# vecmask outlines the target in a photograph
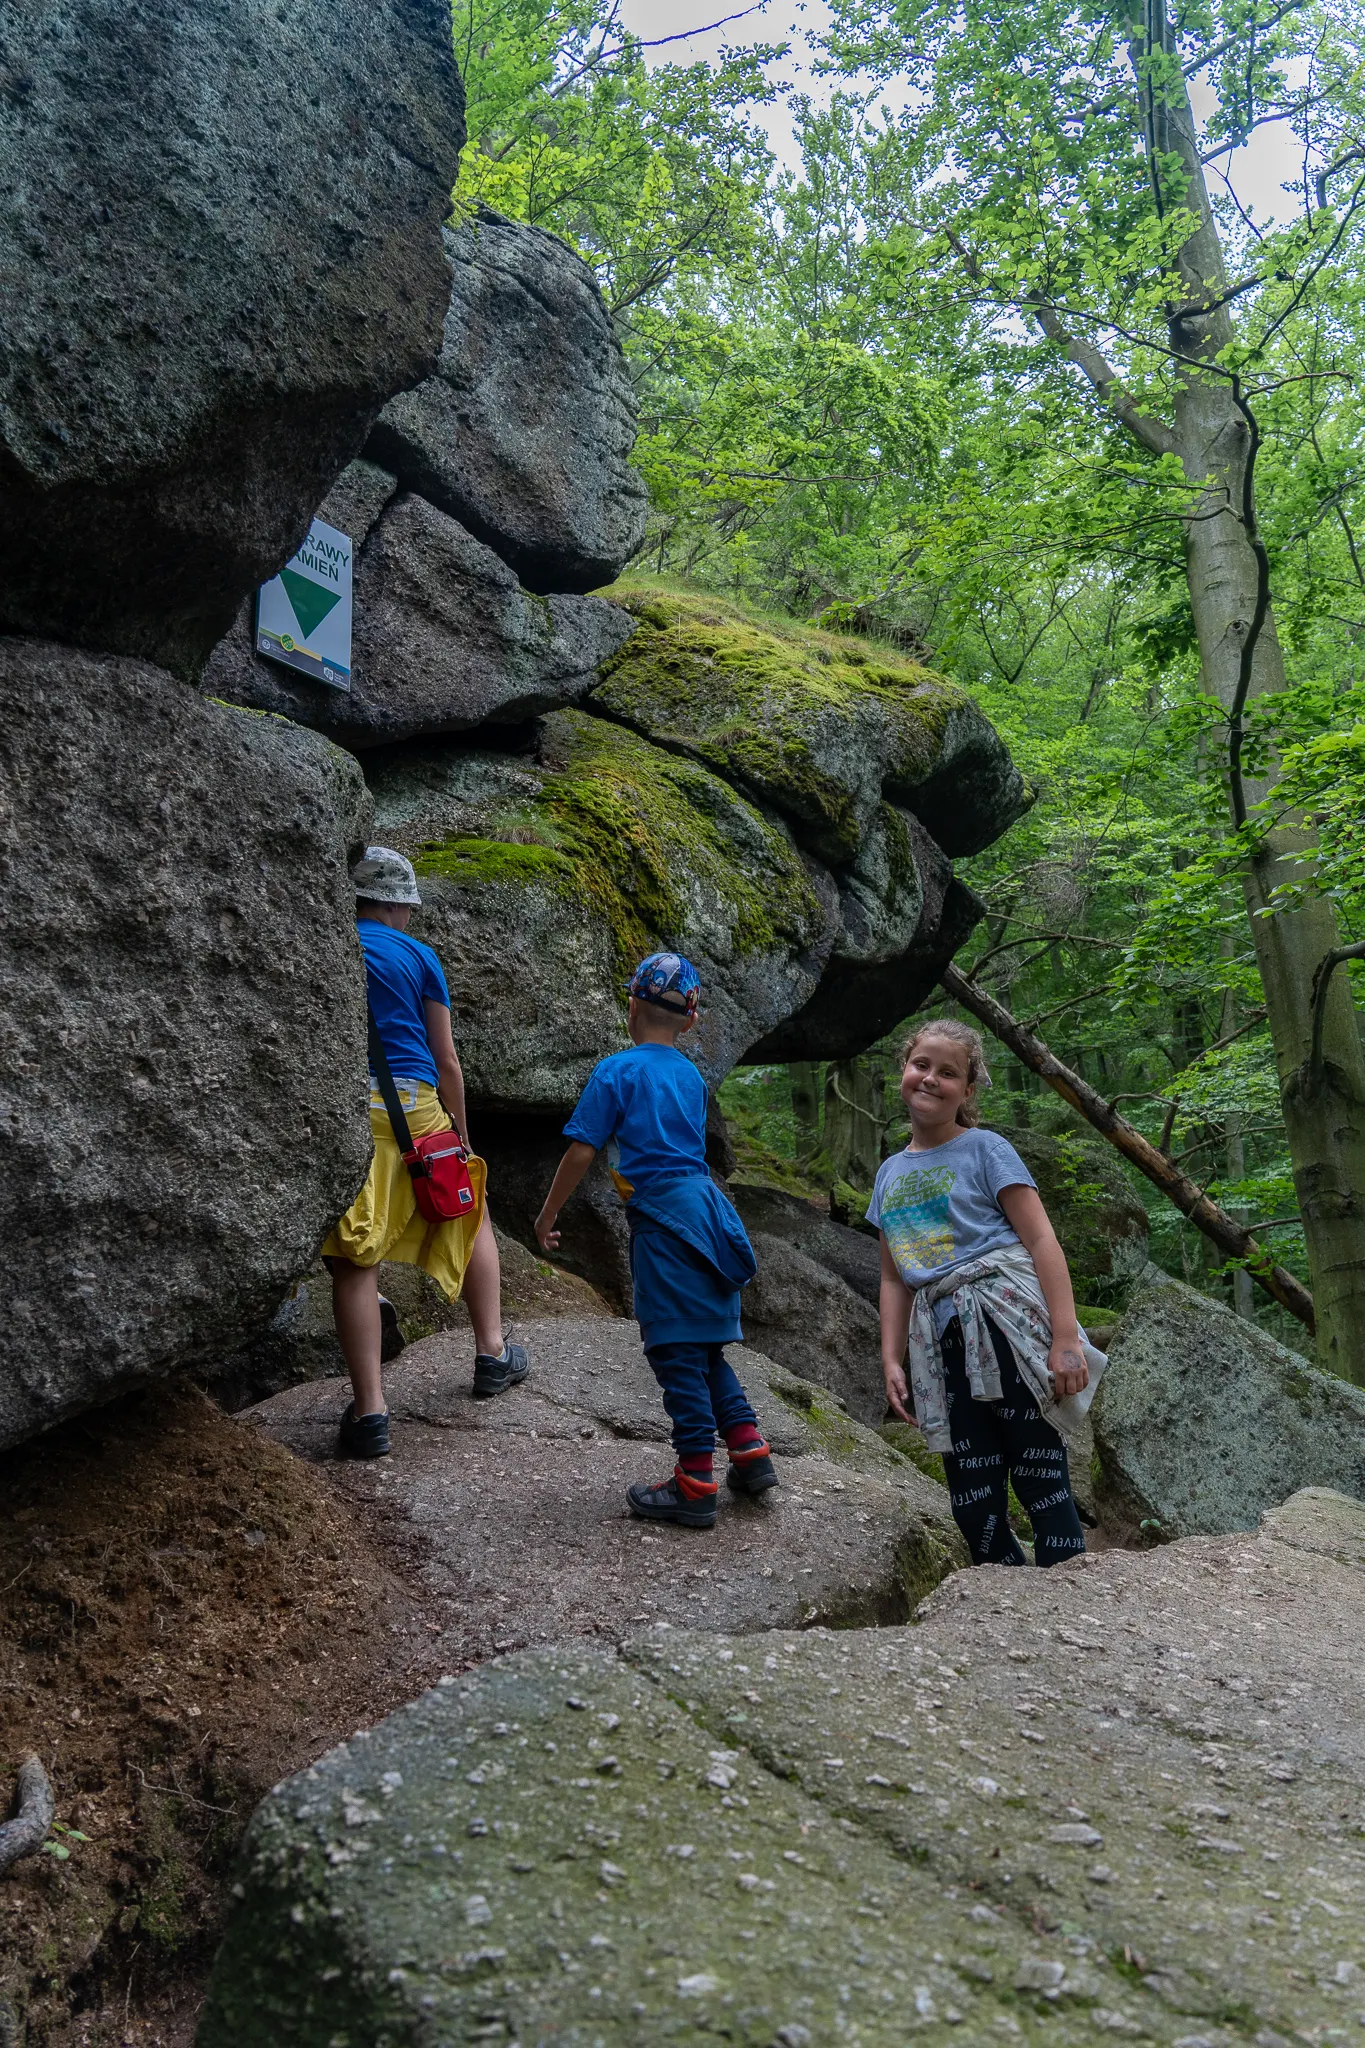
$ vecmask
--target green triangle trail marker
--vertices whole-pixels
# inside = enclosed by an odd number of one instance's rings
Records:
[[[341,592],[331,590],[287,567],[279,572],[279,580],[283,585],[304,637],[306,641],[340,601]]]
[[[257,591],[254,652],[333,690],[351,690],[354,549],[350,535],[315,517],[305,541],[291,561]]]

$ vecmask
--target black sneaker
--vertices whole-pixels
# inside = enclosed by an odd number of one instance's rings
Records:
[[[735,1493],[754,1499],[780,1484],[771,1456],[766,1454],[743,1463],[730,1462],[726,1476],[726,1484]]]
[[[476,1354],[473,1387],[472,1391],[474,1399],[487,1399],[503,1393],[526,1378],[530,1369],[529,1359],[525,1348],[518,1343],[505,1343],[502,1357],[486,1354]]]
[[[714,1528],[717,1518],[717,1488],[712,1486],[708,1494],[692,1498],[681,1491],[676,1475],[653,1487],[642,1482],[633,1484],[628,1489],[628,1500],[632,1514],[642,1519],[676,1523],[685,1527]]]
[[[388,1364],[397,1359],[406,1347],[406,1340],[401,1329],[397,1310],[394,1304],[381,1294],[379,1300],[381,1323],[381,1364]]]
[[[339,1435],[340,1455],[370,1460],[390,1453],[389,1431],[388,1411],[356,1418],[353,1401],[347,1407],[341,1419]]]

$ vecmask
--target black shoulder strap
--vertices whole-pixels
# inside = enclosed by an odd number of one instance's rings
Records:
[[[413,1150],[412,1137],[389,1064],[372,1012],[367,1001],[368,1039],[368,1051],[370,1067],[377,1079],[382,1099],[401,1154],[406,1155]]]

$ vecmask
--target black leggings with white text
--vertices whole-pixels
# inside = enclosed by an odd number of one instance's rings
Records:
[[[1060,1435],[1042,1416],[1035,1397],[1019,1374],[1009,1343],[993,1321],[987,1319],[1000,1370],[1002,1397],[998,1402],[977,1401],[972,1396],[965,1365],[965,1347],[960,1323],[956,1315],[944,1330],[941,1341],[954,1452],[943,1457],[953,1515],[976,1563],[1024,1564],[1026,1560],[1008,1521],[1009,1482],[1032,1523],[1036,1565],[1049,1566],[1085,1550],[1084,1536],[1070,1486],[1066,1447]]]

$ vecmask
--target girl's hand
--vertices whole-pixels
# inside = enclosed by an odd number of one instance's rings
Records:
[[[557,1219],[557,1212],[548,1212],[543,1209],[535,1220],[534,1231],[540,1247],[547,1255],[557,1250],[560,1242],[560,1232],[555,1226]]]
[[[1055,1340],[1050,1349],[1048,1363],[1056,1397],[1061,1398],[1077,1394],[1088,1385],[1089,1375],[1088,1368],[1078,1339]]]
[[[888,1403],[896,1417],[918,1428],[917,1419],[912,1408],[908,1407],[908,1392],[904,1369],[899,1365],[884,1365],[884,1379]]]

